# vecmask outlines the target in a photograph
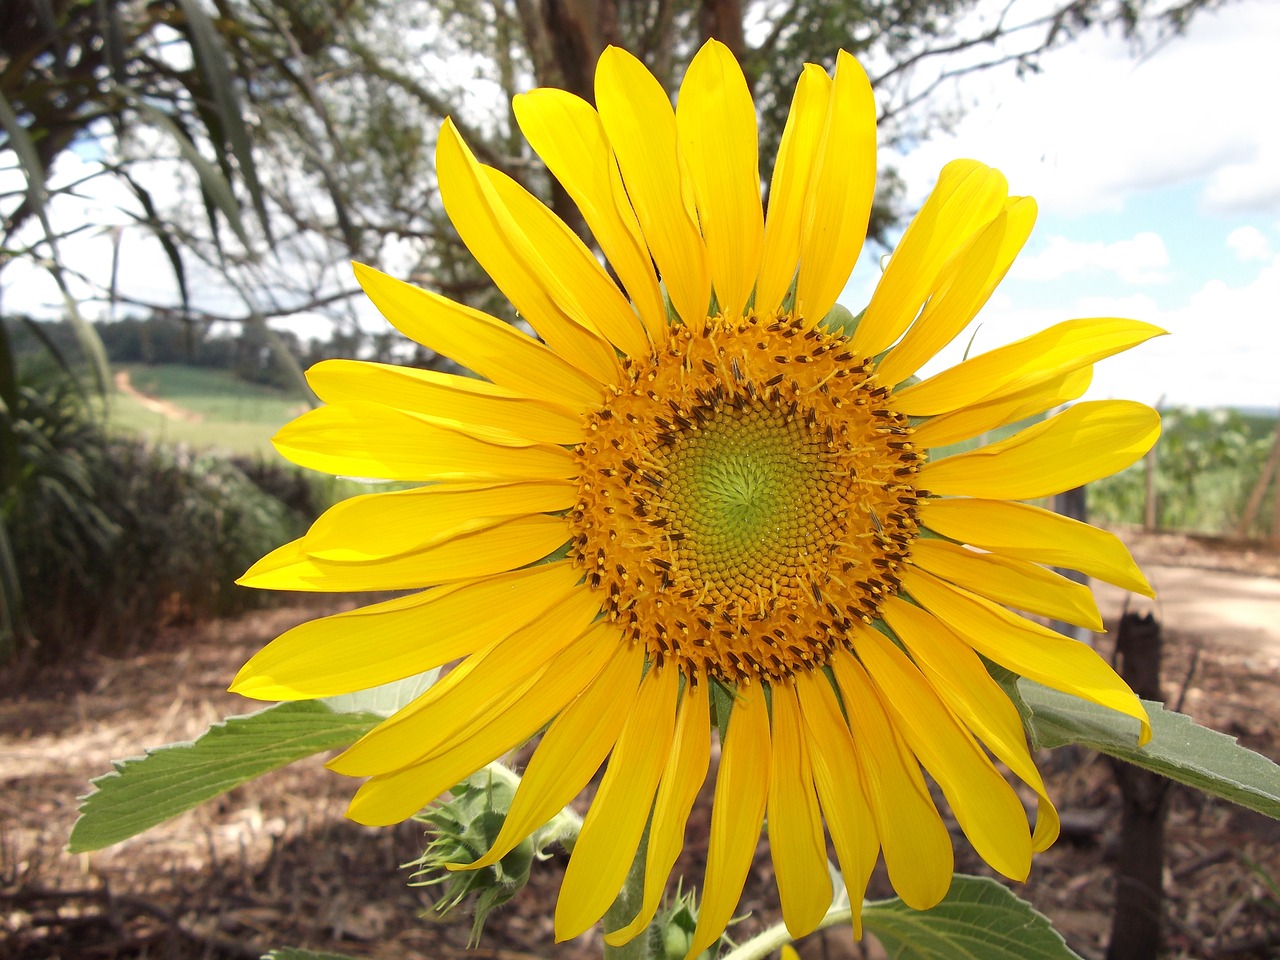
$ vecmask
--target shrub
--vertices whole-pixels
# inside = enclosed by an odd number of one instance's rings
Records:
[[[296,472],[276,465],[232,462],[209,453],[150,446],[141,440],[109,437],[72,371],[63,365],[17,368],[6,354],[0,360],[0,494],[0,661],[16,649],[26,661],[47,663],[94,647],[115,652],[137,646],[161,623],[234,613],[264,602],[268,595],[234,586],[234,579],[265,552],[300,534],[323,505],[321,492]]]

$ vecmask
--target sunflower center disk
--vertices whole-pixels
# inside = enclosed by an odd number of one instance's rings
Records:
[[[876,384],[869,361],[852,355],[846,337],[807,329],[798,319],[747,318],[731,325],[713,318],[700,331],[678,326],[650,358],[626,361],[628,379],[589,421],[590,438],[578,447],[580,497],[571,517],[574,554],[609,616],[658,663],[675,658],[690,677],[708,675],[731,682],[782,677],[822,665],[845,638],[854,618],[870,622],[898,585],[896,573],[916,533],[915,508],[922,493],[912,485],[922,459],[913,450],[905,417],[884,407],[889,390]]]

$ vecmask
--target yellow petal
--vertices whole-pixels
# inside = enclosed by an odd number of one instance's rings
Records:
[[[485,438],[492,436],[571,446],[585,437],[584,418],[563,406],[535,399],[479,379],[402,366],[352,360],[334,359],[322,361],[306,371],[308,383],[324,403],[337,404],[366,401],[420,414],[425,420]]]
[[[1043,564],[1070,568],[1148,597],[1156,595],[1122,542],[1113,534],[1073,519],[1030,505],[1004,501],[965,498],[923,500],[918,508],[918,518],[924,526],[945,537],[1008,556]]]
[[[301,466],[336,475],[397,480],[498,480],[569,479],[578,472],[571,452],[563,447],[514,439],[480,438],[430,421],[418,415],[373,403],[356,402],[313,409],[290,422],[272,440],[282,456]]]
[[[706,42],[692,60],[682,82],[676,112],[680,154],[691,179],[715,294],[724,317],[740,317],[755,285],[764,240],[758,157],[758,136],[754,104],[737,61],[725,45],[713,39]]]
[[[836,852],[852,909],[852,921],[855,937],[862,936],[861,904],[879,853],[879,843],[871,809],[866,797],[854,741],[831,686],[825,676],[807,671],[796,673],[796,687],[803,716],[816,788]]]
[[[954,862],[950,838],[933,802],[916,761],[892,723],[879,696],[862,667],[853,656],[840,649],[833,658],[832,665],[856,740],[863,778],[891,882],[903,901],[915,909],[928,909],[939,902],[949,889]]]
[[[796,690],[790,683],[772,683],[772,733],[773,771],[770,782],[767,816],[770,846],[785,925],[793,937],[803,937],[815,930],[831,903],[833,894],[826,852],[826,844]]]
[[[453,738],[482,726],[491,709],[521,683],[547,664],[585,631],[599,611],[599,601],[589,590],[575,587],[557,597],[545,612],[503,639],[463,681],[442,693],[433,687],[360,739],[328,764],[334,771],[350,775],[382,774],[408,766],[441,751]]]
[[[552,272],[532,240],[503,203],[488,174],[475,159],[449,119],[445,121],[438,139],[436,157],[439,185],[446,212],[469,250],[518,311],[555,352],[602,383],[614,383],[620,375],[615,352],[585,316],[585,311],[571,295],[566,294],[567,304],[557,303],[548,286],[561,286],[549,282]]]
[[[772,759],[768,711],[762,684],[738,687],[717,775],[703,894],[696,927],[685,960],[692,960],[718,939],[732,917],[740,897],[762,828],[769,788]]]
[[[1001,173],[973,160],[955,160],[945,166],[933,191],[910,224],[896,247],[855,332],[852,347],[857,355],[875,356],[893,344],[913,322],[931,293],[937,289],[939,276],[945,265],[1000,213],[1007,198],[1007,182]]]
[[[363,264],[354,263],[354,272],[363,290],[387,320],[408,337],[484,377],[510,389],[581,413],[599,408],[604,396],[599,382],[544,345],[499,320],[431,292],[393,278]]]
[[[906,647],[935,690],[941,695],[951,709],[996,756],[1039,795],[1039,808],[1031,845],[1036,852],[1046,849],[1056,840],[1059,829],[1059,818],[1027,747],[1024,729],[1018,711],[975,652],[941,621],[923,609],[892,596],[882,608],[886,621]]]
[[[929,418],[913,430],[912,441],[923,448],[935,448],[970,439],[987,431],[1023,420],[1079,398],[1089,387],[1093,374],[1093,367],[1084,367],[1054,379],[1008,394],[997,394],[954,411]]]
[[[489,182],[521,228],[528,245],[523,256],[542,265],[536,276],[555,303],[580,326],[597,330],[627,355],[643,357],[649,353],[649,343],[644,328],[621,292],[586,246],[573,231],[539,200],[506,174],[485,166]]]
[[[600,637],[590,629],[558,655],[531,686],[506,709],[439,756],[396,772],[373,777],[355,793],[346,815],[365,825],[386,825],[402,821],[481,768],[527,740],[582,692],[600,673],[598,652]],[[613,656],[627,656],[625,645],[609,646]]]
[[[817,152],[826,121],[832,81],[826,71],[814,64],[806,64],[798,81],[780,142],[771,182],[764,237],[762,261],[754,305],[757,315],[765,317],[775,315],[790,289],[800,258],[802,222],[812,173],[817,164]]]
[[[916,600],[953,630],[979,653],[1021,676],[1138,719],[1142,726],[1139,744],[1147,742],[1151,735],[1149,721],[1140,701],[1118,675],[1092,648],[1018,616],[991,602],[939,580],[916,567],[908,567],[903,574],[903,588]]]
[[[579,580],[580,572],[570,562],[559,562],[434,589],[304,623],[282,634],[251,658],[238,672],[230,691],[261,700],[293,700],[323,697],[365,689],[414,675],[469,654],[496,641],[533,619]]]
[[[920,538],[911,545],[911,561],[932,574],[996,602],[1029,612],[1091,629],[1096,632],[1106,632],[1091,590],[1085,586],[1038,565],[992,553],[982,553],[948,541]]]
[[[655,269],[630,207],[615,204],[612,181],[618,171],[599,116],[587,102],[563,90],[544,88],[515,96],[513,103],[514,114],[527,140],[574,201],[638,311],[650,338],[659,343],[665,338],[668,323]]]
[[[926,464],[919,474],[920,485],[940,495],[965,494],[984,498],[1022,500],[1050,496],[1118,472],[1142,457],[1160,437],[1160,417],[1154,409],[1133,401],[1090,401],[1075,404],[1059,415],[1024,429],[1011,437],[967,453],[958,454]]]
[[[643,234],[677,313],[688,323],[696,323],[706,316],[711,294],[711,281],[705,245],[682,196],[681,174],[678,163],[676,122],[669,98],[661,86],[638,59],[618,47],[607,47],[596,67],[595,88],[597,106]]]
[[[643,647],[624,640],[615,624],[602,620],[592,625],[584,635],[583,655],[599,661],[596,668],[600,675],[558,716],[542,738],[528,764],[501,829],[490,851],[472,864],[458,865],[456,869],[477,869],[495,864],[571,801],[587,785],[614,746],[632,709],[643,670]]]
[[[555,934],[557,942],[579,935],[598,921],[615,899],[629,871],[649,816],[660,777],[671,753],[680,680],[678,667],[654,667],[645,675],[631,711],[582,826],[563,879],[555,913]]]
[[[912,375],[958,335],[973,319],[1002,280],[1031,233],[1037,210],[1035,201],[1028,197],[1012,197],[1007,200],[1003,211],[974,237],[943,269],[935,285],[935,292],[901,340],[880,363],[877,372],[882,383],[893,386]]]
[[[864,243],[876,182],[876,103],[866,74],[854,58],[841,49],[837,56],[837,66],[815,168],[806,191],[797,291],[797,310],[812,323],[817,323],[828,313],[847,281]]]
[[[364,562],[339,562],[308,557],[304,537],[285,545],[259,560],[236,583],[252,588],[306,591],[353,591],[415,589],[503,573],[540,560],[565,543],[569,535],[563,518],[536,515],[514,518],[419,551],[389,559]]]
[[[654,803],[646,860],[643,902],[634,919],[625,927],[605,934],[605,942],[612,946],[625,944],[646,929],[657,911],[666,882],[683,846],[685,829],[691,809],[706,777],[710,756],[709,706],[707,700],[707,682],[685,684],[677,720],[673,745]]]
[[[421,551],[461,535],[488,528],[513,517],[567,510],[577,501],[577,485],[566,481],[532,481],[497,485],[434,485],[408,490],[357,496],[336,504],[318,518],[304,537],[306,554],[313,559],[341,562],[359,562],[390,558]]]
[[[1030,870],[1032,850],[1030,832],[1021,802],[967,730],[963,728],[913,662],[881,633],[856,621],[855,649],[905,741],[942,789],[959,824],[980,856],[1000,873],[1014,880],[1025,880]]]
[[[1139,321],[1111,318],[1091,318],[1065,321],[1014,343],[981,354],[895,393],[894,404],[900,411],[912,416],[928,416],[955,410],[997,393],[1002,395],[1029,388],[1128,349],[1164,333],[1162,329]]]

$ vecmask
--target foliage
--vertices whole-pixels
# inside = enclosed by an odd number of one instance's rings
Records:
[[[261,595],[229,584],[259,556],[299,533],[322,506],[315,488],[289,468],[247,461],[243,469],[214,455],[151,447],[139,440],[109,436],[67,359],[51,345],[40,363],[19,366],[11,360],[7,322],[0,325],[0,544],[4,617],[0,619],[0,636],[31,660],[47,662],[96,645],[117,649],[135,643],[159,622],[236,611],[261,601]]]
[[[72,852],[94,851],[129,838],[257,777],[298,760],[332,748],[345,746],[373,727],[380,718],[367,713],[339,713],[316,701],[274,705],[249,715],[234,717],[215,725],[195,741],[170,745],[115,764],[115,770],[93,780],[94,792],[86,797],[68,843]]]
[[[76,456],[90,476],[85,503],[110,527],[98,540],[74,540],[69,536],[49,537],[46,531],[71,525],[62,499],[25,500],[10,527],[35,658],[44,662],[92,645],[116,650],[134,645],[157,624],[236,612],[262,602],[259,594],[230,585],[259,556],[301,532],[305,520],[256,486],[232,464],[216,456],[150,447],[140,441],[108,438],[98,432],[77,448]],[[80,601],[86,596],[95,598],[91,605]]]
[[[1100,706],[1023,679],[1018,683],[1025,720],[1034,746],[1048,748],[1072,744],[1083,745],[1280,820],[1280,766],[1260,754],[1241,747],[1234,738],[1202,726],[1154,701],[1142,701],[1152,722],[1153,739],[1142,748],[1136,747],[1138,723]]]
[[[1197,410],[1180,407],[1162,410],[1163,433],[1155,452],[1154,486],[1157,527],[1207,533],[1234,532],[1249,495],[1262,470],[1276,426],[1275,417],[1251,415],[1232,409]],[[1090,486],[1090,516],[1101,522],[1141,524],[1144,519],[1148,462],[1139,462],[1125,471]],[[1264,512],[1257,532],[1269,529],[1273,518]]]
[[[115,763],[115,770],[93,781],[94,791],[84,798],[68,845],[75,853],[98,849],[124,840],[268,772],[317,753],[347,745],[428,689],[438,678],[439,670],[434,670],[357,693],[331,697],[324,700],[278,704],[216,724],[193,742],[182,742],[148,751],[146,756]]]
[[[892,960],[1065,960],[1079,960],[1047,918],[991,878],[957,876],[943,901],[927,913],[913,910],[898,899],[866,905],[862,922],[876,935]]]
[[[197,174],[206,209],[215,231],[220,213],[238,235],[247,236],[229,183],[239,181],[247,188],[265,228],[267,221],[237,86],[230,82],[219,36],[205,9],[195,0],[148,4],[117,0],[89,4],[75,0],[13,0],[0,24],[0,47],[6,55],[0,73],[0,93],[16,124],[7,122],[0,148],[31,147],[22,164],[30,185],[26,197],[5,215],[6,246],[29,217],[43,215],[45,179],[62,151],[94,144],[111,159],[110,172],[130,187],[145,214],[138,222],[162,230],[151,194],[131,169],[128,137],[138,127],[163,130]],[[179,250],[168,243],[166,249],[185,295],[185,271]],[[195,144],[202,140],[213,150],[212,164]]]
[[[92,417],[86,397],[63,355],[52,343],[40,354],[42,387],[22,374],[11,347],[10,324],[0,318],[0,613],[0,660],[11,654],[16,640],[30,637],[31,576],[30,559],[33,548],[57,560],[57,567],[66,577],[87,577],[95,557],[110,543],[118,530],[95,501],[90,451],[102,436]]]
[[[449,114],[479,158],[529,186],[572,226],[582,227],[572,203],[523,143],[509,107],[511,95],[533,84],[557,85],[592,100],[594,63],[607,44],[635,51],[670,89],[706,36],[722,38],[744,63],[759,106],[766,178],[801,62],[831,63],[839,46],[856,52],[870,69],[881,108],[881,143],[891,146],[916,140],[952,119],[929,98],[958,75],[1003,64],[1034,71],[1042,54],[1092,27],[1116,25],[1136,39],[1161,39],[1219,0],[1190,0],[1171,9],[1148,0],[1060,0],[1046,5],[1017,0],[992,21],[979,14],[976,0],[624,0],[452,0],[428,5],[368,0],[321,6],[302,0],[219,0],[213,17],[199,0],[74,2],[70,0],[16,0],[0,25],[0,90],[8,119],[0,131],[0,156],[11,150],[30,188],[6,209],[5,232],[14,253],[60,271],[55,232],[44,211],[81,184],[49,184],[56,158],[68,149],[103,158],[100,172],[133,197],[130,226],[158,235],[180,289],[182,319],[233,321],[271,344],[270,318],[318,310],[356,331],[348,258],[362,259],[425,282],[442,293],[500,314],[509,310],[462,246],[442,210],[432,168],[435,133]],[[882,235],[899,216],[900,185],[889,168],[883,176],[871,232]],[[115,287],[115,270],[94,295],[106,303],[154,307]],[[175,202],[154,192],[160,171],[175,171],[185,188]],[[20,229],[35,213],[44,229],[34,238]],[[109,249],[120,255],[119,231]]]

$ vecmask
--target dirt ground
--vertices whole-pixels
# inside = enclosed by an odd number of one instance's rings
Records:
[[[478,949],[466,951],[470,920],[460,912],[441,921],[428,916],[433,890],[409,886],[403,865],[422,851],[421,827],[367,830],[341,817],[354,782],[325,771],[318,757],[264,778],[130,841],[90,855],[70,856],[63,849],[88,778],[109,771],[111,759],[140,754],[144,748],[196,736],[211,722],[253,706],[225,692],[226,683],[246,656],[293,623],[337,609],[333,600],[314,600],[248,617],[167,631],[142,653],[118,660],[95,656],[0,691],[0,959],[11,960],[150,958],[175,960],[255,958],[271,947],[300,946],[380,960],[589,958],[602,952],[598,932],[554,946],[550,923],[564,857],[535,865],[533,881],[513,902],[492,917]],[[1280,958],[1280,823],[1185,789],[1173,789],[1168,820],[1164,958]],[[1029,883],[1013,887],[1049,916],[1074,949],[1088,960],[1103,956],[1111,920],[1120,802],[1110,766],[1100,758],[1070,750],[1046,754],[1040,761],[1064,819],[1064,838],[1037,859]],[[1187,630],[1165,620],[1164,687],[1167,701],[1273,759],[1280,759],[1280,647],[1223,641],[1214,630]],[[1229,576],[1280,579],[1280,553],[1210,540],[1132,535],[1133,548],[1143,564]],[[731,932],[739,942],[779,918],[775,888],[763,844],[741,908],[751,915]],[[873,943],[854,944],[847,930],[830,930],[799,943],[803,960],[883,957]],[[709,795],[696,806],[681,872],[696,884],[704,861]],[[974,874],[989,872],[957,834],[957,868]],[[891,895],[881,868],[873,878],[871,896]]]

